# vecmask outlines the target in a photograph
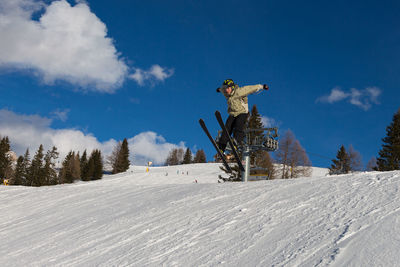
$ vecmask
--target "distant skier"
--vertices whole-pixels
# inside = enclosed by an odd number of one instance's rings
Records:
[[[243,142],[245,135],[244,129],[246,124],[249,112],[248,103],[248,95],[254,93],[258,92],[262,90],[268,90],[269,88],[267,84],[262,85],[260,84],[248,86],[240,87],[231,79],[226,79],[223,83],[221,87],[217,88],[217,92],[221,92],[225,96],[227,100],[229,117],[227,119],[225,125],[230,135],[232,135],[232,132],[237,146],[241,146]],[[222,134],[222,135],[218,142],[218,146],[221,151],[224,152],[226,148],[228,141],[228,137],[226,134]]]

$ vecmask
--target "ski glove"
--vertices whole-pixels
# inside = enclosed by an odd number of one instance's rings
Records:
[[[268,90],[269,88],[270,87],[266,84],[264,84],[263,87],[264,90]]]

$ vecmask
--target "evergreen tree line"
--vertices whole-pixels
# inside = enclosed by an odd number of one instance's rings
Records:
[[[103,175],[103,164],[101,152],[100,150],[93,150],[89,158],[88,159],[87,155],[86,149],[80,158],[79,154],[72,151],[68,153],[63,162],[59,174],[59,183],[72,183],[77,180],[88,181],[101,179]]]
[[[385,171],[400,170],[400,108],[394,115],[391,123],[386,128],[386,135],[382,140],[382,148],[380,149],[378,158],[372,157],[367,164],[366,168],[363,167],[361,154],[350,145],[347,150],[342,144],[337,153],[336,158],[332,160],[332,164],[329,169],[330,174],[342,174],[357,171],[368,170]],[[277,178],[293,178],[303,176],[309,176],[311,173],[311,164],[305,150],[301,147],[300,143],[294,136],[294,135],[289,129],[281,139],[279,150],[276,151],[274,159],[270,157],[268,152],[262,151],[254,153],[251,157],[251,165],[255,167],[260,167],[265,169],[265,173],[270,179]],[[249,119],[248,128],[257,129],[262,127],[261,117],[258,113],[257,107],[253,106]],[[263,138],[261,130],[258,135],[257,132],[250,134],[250,144],[257,138]]]
[[[386,136],[382,140],[383,144],[379,152],[379,158],[372,157],[367,164],[366,169],[368,171],[374,170],[379,171],[385,171],[400,170],[400,108],[394,115],[392,121],[389,126],[386,127]],[[342,144],[337,153],[336,158],[332,160],[332,164],[329,169],[331,174],[345,174],[350,172],[362,170],[361,157],[359,153],[350,145],[348,153]]]
[[[263,151],[258,151],[251,154],[250,161],[252,169],[251,174],[267,176],[268,179],[281,178],[293,178],[306,176],[310,176],[312,171],[311,167],[311,163],[306,152],[294,135],[292,131],[288,130],[280,140],[279,148],[275,153],[274,158],[270,156],[269,152]],[[359,152],[351,145],[347,149],[341,145],[329,169],[330,174],[342,174],[357,171],[365,170],[369,171],[373,170],[382,171],[400,170],[400,108],[394,115],[391,123],[386,129],[386,136],[382,140],[382,148],[380,149],[378,158],[372,157],[367,164],[365,169],[362,164],[362,158]],[[170,165],[186,164],[196,162],[197,154],[194,160],[190,161],[190,151],[188,148],[185,153],[183,149],[173,149],[170,153],[165,164]],[[264,128],[262,121],[262,117],[259,113],[256,105],[253,105],[247,125],[248,128],[255,129],[259,129]],[[249,144],[266,138],[261,130],[252,132],[248,135],[249,139]],[[233,166],[233,174],[230,174],[228,180],[237,181],[241,179],[237,166]],[[202,150],[197,152],[205,153]]]
[[[46,152],[41,144],[31,161],[29,149],[27,149],[24,155],[17,158],[15,163],[11,156],[10,142],[7,136],[0,140],[0,178],[2,184],[6,178],[10,185],[41,186],[53,185],[67,183],[72,183],[76,180],[88,181],[101,179],[103,174],[103,169],[102,156],[100,150],[94,150],[88,158],[86,149],[80,158],[79,153],[72,151],[68,153],[64,160],[60,169],[57,169],[57,162],[59,155],[56,146]]]
[[[205,163],[207,162],[206,157],[204,150],[201,149],[197,150],[197,151],[193,158],[193,156],[192,152],[188,147],[185,152],[183,148],[175,148],[170,151],[170,152],[165,162],[165,165],[168,166],[185,164],[198,163]]]

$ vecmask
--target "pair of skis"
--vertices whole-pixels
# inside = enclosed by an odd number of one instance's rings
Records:
[[[215,114],[216,118],[222,129],[224,134],[228,136],[228,141],[232,149],[232,153],[234,154],[235,159],[238,164],[240,171],[244,172],[244,167],[242,163],[238,153],[235,146],[234,147],[233,141],[228,132],[226,128],[221,115],[219,111],[216,111]],[[232,170],[227,161],[226,157],[222,152],[208,130],[203,119],[199,120],[200,125],[210,140],[217,152],[223,163],[223,164],[228,172],[231,174]]]

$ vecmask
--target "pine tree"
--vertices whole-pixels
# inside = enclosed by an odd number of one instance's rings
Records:
[[[7,136],[1,139],[0,144],[0,183],[3,183],[4,179],[12,178],[10,176],[10,171],[12,162],[7,153],[11,150],[10,147],[10,142]]]
[[[400,108],[393,117],[391,124],[386,128],[387,135],[382,140],[383,142],[381,150],[379,152],[379,156],[377,160],[377,171],[383,171],[400,170]]]
[[[95,165],[94,158],[91,156],[90,156],[88,161],[87,168],[87,176],[88,181],[93,180],[94,180],[94,175]]]
[[[124,172],[128,170],[130,165],[129,156],[129,147],[127,139],[125,138],[122,143],[120,155],[121,168],[121,172]]]
[[[248,123],[248,129],[261,129],[258,131],[250,131],[248,135],[248,139],[247,141],[249,145],[258,144],[256,143],[261,144],[264,142],[265,138],[264,134],[262,129],[264,128],[261,115],[259,113],[256,105],[253,105],[249,118]],[[264,156],[263,155],[262,151],[256,151],[250,155],[250,164],[253,165],[255,164],[256,158],[260,157]]]
[[[350,172],[351,171],[350,160],[349,154],[347,152],[344,146],[342,145],[338,151],[337,154],[336,159],[333,159],[332,161],[333,163],[329,169],[329,174],[346,174]]]
[[[31,183],[27,185],[30,186],[40,186],[44,184],[45,176],[44,178],[43,165],[43,160],[44,156],[43,151],[43,145],[41,144],[33,159],[29,170],[30,181]]]
[[[101,152],[100,150],[93,150],[91,154],[87,163],[87,169],[85,170],[87,177],[88,180],[97,180],[102,178],[103,174],[103,162]]]
[[[191,164],[192,162],[192,153],[190,149],[188,148],[187,148],[183,158],[183,164]]]
[[[43,175],[43,184],[41,185],[52,185],[50,184],[57,180],[52,177],[56,176],[55,170],[53,174],[53,170],[51,166],[51,158],[48,157],[48,154],[46,154],[44,158]]]
[[[84,181],[90,181],[89,174],[88,162],[87,153],[85,149],[84,151],[81,158],[80,159],[81,176],[81,180]]]
[[[30,173],[31,163],[29,149],[27,149],[23,157],[23,162],[22,166],[23,170],[23,185],[30,186],[34,182]]]
[[[252,129],[259,129],[261,130],[259,131],[250,132],[249,134],[249,138],[248,142],[250,145],[254,144],[255,141],[257,137],[262,139],[264,138],[264,134],[262,130],[264,127],[263,123],[262,122],[262,118],[258,110],[256,105],[253,105],[248,121],[247,128]]]
[[[227,174],[228,174],[228,177],[224,177],[221,175],[218,176],[220,180],[224,181],[225,182],[238,182],[242,181],[241,174],[238,164],[234,164],[233,166],[230,166],[232,171],[230,174],[224,166],[222,166],[219,168]]]
[[[196,153],[193,161],[195,163],[206,163],[207,161],[206,162],[206,157],[205,153],[203,149],[198,149]]]
[[[112,173],[115,174],[127,171],[128,170],[130,165],[129,156],[129,148],[127,139],[125,138],[122,142],[118,142],[118,143],[115,147],[112,153],[108,158],[108,160],[112,167]]]
[[[72,183],[73,181],[71,172],[69,168],[70,163],[72,156],[73,158],[73,153],[71,150],[66,156],[63,161],[62,164],[62,166],[59,173],[59,183],[61,184],[68,183]]]
[[[91,158],[93,162],[93,171],[92,180],[97,180],[102,178],[103,174],[103,164],[102,160],[101,151],[99,150],[94,150],[91,155]]]
[[[23,185],[24,183],[24,165],[23,167],[24,162],[24,158],[23,156],[19,156],[17,160],[16,168],[15,169],[14,176],[11,183],[9,184],[16,185]]]
[[[72,151],[70,151],[65,158],[62,164],[62,167],[60,171],[59,178],[60,183],[72,183],[76,180],[80,179],[81,172],[80,167],[80,162],[79,155]]]
[[[57,149],[54,145],[51,150],[47,151],[46,155],[44,158],[44,180],[46,185],[54,185],[58,184],[58,182],[57,173],[55,169],[56,167],[56,162],[58,158],[59,152],[58,154]]]

